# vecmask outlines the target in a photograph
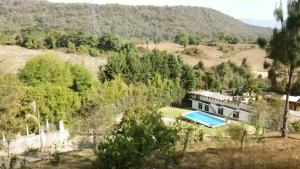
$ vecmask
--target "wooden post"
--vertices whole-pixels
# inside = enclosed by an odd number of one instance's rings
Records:
[[[29,133],[29,128],[27,123],[26,125],[26,134],[28,137]]]

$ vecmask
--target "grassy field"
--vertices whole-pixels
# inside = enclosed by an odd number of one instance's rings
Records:
[[[96,155],[94,154],[92,150],[80,150],[82,151],[77,151],[64,154],[61,155],[62,161],[59,165],[52,165],[51,160],[49,159],[44,159],[44,160],[32,163],[29,163],[28,166],[31,169],[59,169],[57,168],[64,169],[91,169],[95,168],[93,166],[96,159]]]
[[[159,44],[149,44],[148,47],[149,50],[156,48],[160,50],[165,50],[171,53],[181,56],[184,62],[191,65],[195,65],[201,60],[206,67],[214,66],[226,61],[230,60],[237,64],[241,64],[242,60],[246,58],[251,66],[254,73],[257,74],[263,74],[263,77],[267,76],[267,72],[263,68],[263,63],[265,60],[266,52],[258,47],[253,48],[246,44],[242,44],[234,45],[234,48],[239,49],[232,56],[228,57],[223,57],[224,53],[216,47],[207,46],[203,45],[195,46],[188,46],[191,47],[198,48],[203,51],[203,55],[197,56],[193,56],[187,55],[182,53],[184,49],[183,47],[175,43],[171,42],[163,42]],[[23,68],[27,60],[28,60],[34,56],[39,55],[45,52],[49,52],[49,50],[33,49],[28,49],[17,46],[0,46],[0,66],[5,72],[3,73],[17,73],[19,69]],[[106,57],[98,58],[75,54],[71,54],[58,51],[55,51],[60,57],[67,61],[75,63],[79,63],[85,65],[93,74],[96,77],[97,72],[100,65],[106,64]],[[137,45],[147,48],[147,45]]]
[[[155,44],[149,44],[148,47],[149,50],[155,49],[164,50],[180,55],[186,64],[187,63],[194,66],[196,64],[201,60],[207,68],[208,67],[214,66],[226,61],[230,60],[235,63],[237,64],[241,64],[242,60],[247,57],[248,63],[252,66],[252,70],[258,72],[265,72],[267,71],[263,69],[263,63],[265,60],[266,55],[266,51],[262,49],[261,50],[258,46],[254,46],[249,44],[241,44],[233,45],[235,49],[240,49],[235,51],[232,56],[228,57],[224,57],[223,58],[224,54],[221,50],[220,51],[218,46],[214,47],[202,45],[196,46],[188,46],[191,47],[196,47],[202,50],[204,54],[204,55],[199,57],[195,56],[183,55],[182,52],[185,48],[178,44],[171,42],[161,42],[163,43]],[[146,44],[140,46],[147,48]]]
[[[1,46],[0,44],[0,67],[6,71],[2,73],[11,73],[15,74],[19,71],[18,70],[23,68],[27,60],[37,55],[40,55],[46,52],[48,52],[51,50],[32,49],[28,49],[17,46]],[[67,61],[74,63],[82,64],[86,66],[94,76],[95,78],[98,71],[99,66],[102,65],[106,64],[106,59],[104,58],[99,58],[81,55],[74,54],[70,54],[58,51],[52,51],[54,50],[51,51],[57,53],[58,56]]]

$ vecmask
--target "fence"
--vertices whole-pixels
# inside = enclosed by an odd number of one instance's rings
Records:
[[[0,140],[0,144],[1,143],[5,145],[8,146],[7,151],[8,149],[10,154],[20,154],[30,149],[37,149],[42,147],[46,148],[57,144],[62,144],[67,141],[70,135],[68,130],[64,128],[64,126],[63,121],[59,121],[59,131],[51,132],[47,132],[45,133],[42,129],[39,135],[34,135],[18,136],[14,139],[9,142],[9,144],[5,143],[7,141],[3,140]]]

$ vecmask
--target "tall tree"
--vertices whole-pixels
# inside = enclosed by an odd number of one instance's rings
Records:
[[[300,0],[292,0],[288,2],[287,11],[288,9],[288,16],[285,21],[283,15],[282,5],[276,9],[274,13],[277,21],[281,22],[281,28],[279,29],[275,28],[273,34],[268,51],[268,56],[275,61],[277,61],[284,65],[287,71],[288,76],[286,86],[286,95],[285,108],[283,118],[282,137],[287,137],[288,131],[288,121],[289,103],[289,99],[291,88],[293,81],[293,77],[296,69],[300,67],[300,28],[299,30],[300,24]]]

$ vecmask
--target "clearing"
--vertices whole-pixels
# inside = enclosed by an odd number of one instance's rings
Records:
[[[21,69],[25,66],[26,61],[35,56],[40,55],[46,52],[53,52],[57,53],[57,55],[67,61],[74,63],[82,64],[96,77],[98,70],[99,66],[102,65],[106,64],[106,59],[104,58],[98,57],[94,57],[70,53],[66,53],[58,51],[49,50],[35,49],[28,49],[17,46],[4,46],[0,45],[0,66],[5,72],[3,73],[11,73],[15,74],[19,72],[17,71]]]
[[[204,45],[194,46],[188,46],[187,48],[191,47],[200,49],[203,53],[203,55],[197,56],[192,56],[184,54],[183,55],[184,47],[177,44],[173,42],[162,42],[158,44],[153,43],[146,45],[148,44],[138,45],[150,50],[156,49],[163,50],[180,55],[185,63],[192,65],[196,65],[200,60],[204,63],[205,67],[211,67],[230,60],[236,64],[240,64],[245,57],[251,66],[255,74],[262,74],[263,77],[265,77],[267,72],[263,67],[263,64],[266,59],[266,51],[260,48],[256,45],[250,44],[244,44],[230,45],[233,51],[226,51],[226,44],[222,44],[223,48],[219,46],[208,46]],[[226,57],[223,56],[226,55]],[[225,50],[224,48],[225,45]]]

